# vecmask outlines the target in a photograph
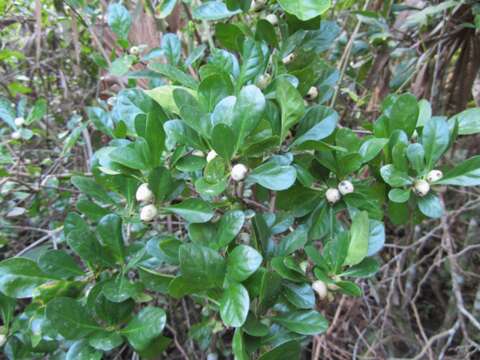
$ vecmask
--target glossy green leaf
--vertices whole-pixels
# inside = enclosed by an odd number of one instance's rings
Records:
[[[122,337],[118,333],[114,332],[101,331],[97,331],[88,337],[88,342],[90,346],[97,350],[104,351],[109,351],[114,349],[121,345],[124,341]]]
[[[154,168],[149,174],[148,181],[149,189],[154,193],[156,202],[162,202],[172,192],[174,187],[174,183],[171,175],[169,170],[162,166]]]
[[[320,334],[326,331],[328,327],[328,322],[321,314],[314,310],[310,310],[306,311],[300,311],[290,312],[286,314],[280,316],[276,316],[271,319],[276,322],[290,330],[299,334],[306,335],[313,335]]]
[[[178,204],[172,205],[164,208],[167,210],[174,213],[180,216],[189,222],[194,223],[203,223],[208,221],[212,218],[214,214],[214,210],[211,205],[207,202],[200,199],[191,198],[184,201]]]
[[[454,116],[448,120],[450,125],[457,121],[459,126],[458,133],[460,135],[465,135],[476,134],[480,132],[480,108],[476,107],[478,108],[473,108],[465,110]]]
[[[242,11],[230,11],[227,7],[224,2],[215,0],[213,1],[209,1],[205,2],[198,6],[193,9],[192,14],[194,19],[203,20],[219,20],[233,16]]]
[[[233,157],[235,150],[235,143],[231,140],[235,138],[235,135],[230,127],[221,123],[216,125],[213,129],[211,139],[211,144],[214,150],[224,159],[229,160]]]
[[[225,213],[222,217],[219,223],[217,234],[216,233],[215,247],[219,249],[229,244],[235,237],[240,231],[244,224],[245,220],[245,216],[243,212],[239,210],[233,210]]]
[[[38,265],[42,271],[46,274],[55,278],[67,279],[79,276],[85,275],[84,271],[81,268],[77,263],[74,258],[67,254],[66,252],[58,250],[50,250],[41,255],[38,261]]]
[[[297,308],[300,309],[310,309],[314,308],[315,304],[315,295],[313,290],[311,286],[307,283],[299,284],[288,282],[283,285],[283,294],[287,300]]]
[[[270,360],[299,359],[301,348],[300,343],[295,340],[285,342],[271,350],[261,355],[257,360]]]
[[[88,310],[75,299],[64,297],[58,297],[49,302],[46,307],[46,316],[54,328],[64,337],[68,339],[80,339],[90,334],[95,331],[103,329],[90,316]]]
[[[212,249],[196,244],[185,244],[180,247],[179,256],[181,273],[184,277],[194,281],[201,286],[208,288],[222,285],[225,274],[225,261],[222,256]]]
[[[232,342],[232,350],[235,360],[249,360],[249,357],[246,350],[246,346],[243,337],[242,329],[238,328],[237,328],[234,333],[233,339]]]
[[[396,130],[403,130],[409,138],[412,135],[416,127],[419,111],[417,100],[414,95],[406,93],[399,96],[394,103],[390,111],[389,117],[389,121],[388,125],[390,133]]]
[[[126,39],[130,30],[131,25],[132,21],[129,11],[120,3],[112,3],[108,6],[107,13],[107,20],[108,24],[112,30],[119,38]]]
[[[249,246],[245,245],[239,245],[228,255],[227,262],[227,277],[231,280],[238,282],[241,282],[245,280],[250,276],[258,269],[261,264],[263,259],[260,253],[253,248]]]
[[[371,258],[366,258],[360,263],[355,265],[348,268],[348,269],[341,273],[341,276],[357,277],[361,278],[365,278],[370,277],[374,275],[378,272],[379,268],[379,264],[375,259]]]
[[[398,188],[394,189],[391,189],[388,194],[388,198],[392,201],[396,203],[404,203],[408,201],[410,197],[411,190],[409,189],[403,189]]]
[[[299,122],[305,110],[304,100],[296,88],[286,79],[278,79],[276,82],[276,98],[281,110],[281,125],[280,138],[282,142],[287,135],[290,128],[298,122]]]
[[[97,231],[103,244],[117,261],[118,263],[123,263],[125,255],[124,242],[122,230],[122,219],[119,215],[115,214],[110,214],[105,216],[101,219],[97,225]]]
[[[433,117],[430,121],[426,123],[423,129],[422,138],[422,144],[424,148],[425,152],[426,165],[427,169],[432,169],[435,164],[438,160],[448,148],[450,135],[448,125],[446,121],[442,118],[438,117]]]
[[[5,295],[15,298],[28,298],[33,296],[37,287],[50,281],[55,278],[43,272],[34,261],[26,258],[14,257],[0,262],[0,291]]]
[[[278,0],[280,6],[287,12],[294,15],[302,21],[306,21],[314,18],[321,15],[327,11],[331,6],[331,0]]]
[[[277,256],[285,256],[290,254],[301,248],[305,245],[308,240],[308,230],[307,226],[302,225],[286,236],[282,238],[282,239],[277,249]]]
[[[82,341],[77,341],[72,344],[65,355],[65,360],[100,360],[102,357],[102,352],[97,350],[91,346],[90,346],[88,342],[84,340],[80,340]]]
[[[431,192],[426,195],[426,196],[418,198],[418,207],[421,212],[426,216],[432,218],[438,218],[442,216],[444,212],[444,209],[439,197],[435,193]]]
[[[476,186],[480,185],[480,155],[478,155],[464,161],[445,173],[442,179],[434,183],[436,184],[452,185],[465,186]]]
[[[268,189],[278,191],[285,190],[291,187],[295,183],[296,177],[296,171],[294,167],[289,165],[281,165],[273,161],[269,161],[255,168],[248,176],[247,181],[251,183],[257,183]]]
[[[374,159],[383,149],[388,142],[388,139],[382,138],[370,138],[363,143],[359,150],[359,154],[362,156],[363,163],[368,162]]]
[[[380,172],[383,179],[387,184],[393,187],[398,187],[407,186],[412,184],[412,180],[408,174],[397,169],[391,164],[389,164],[382,167]]]
[[[352,220],[352,224],[350,230],[351,235],[350,244],[348,249],[348,253],[344,263],[346,265],[354,265],[359,263],[367,256],[368,250],[369,228],[369,222],[368,213],[365,211],[361,211],[354,216]]]
[[[147,348],[153,340],[161,334],[166,323],[166,315],[164,310],[156,307],[149,306],[142,309],[127,325],[121,332],[125,336],[126,336],[131,346],[138,351]]]
[[[248,314],[250,304],[250,300],[248,292],[243,285],[232,283],[226,288],[220,301],[220,315],[223,321],[226,326],[238,327],[242,326],[246,319]]]

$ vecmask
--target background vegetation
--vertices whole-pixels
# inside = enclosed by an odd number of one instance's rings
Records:
[[[87,179],[102,178],[95,168],[98,150],[132,136],[131,127],[138,114],[148,114],[151,99],[140,91],[171,84],[187,87],[222,66],[226,74],[236,71],[227,64],[219,65],[218,49],[225,49],[242,61],[255,62],[263,50],[250,57],[245,50],[245,41],[266,45],[272,60],[258,73],[242,82],[236,78],[235,87],[254,82],[261,89],[262,73],[294,75],[301,80],[298,90],[309,106],[320,104],[336,110],[338,128],[350,128],[357,139],[368,139],[383,116],[390,116],[391,107],[401,93],[412,93],[418,100],[419,118],[447,121],[457,130],[447,136],[448,149],[437,165],[442,169],[450,169],[479,153],[480,109],[480,6],[474,1],[375,1],[334,0],[319,16],[301,18],[308,1],[174,1],[64,1],[0,0],[0,209],[1,258],[24,257],[38,261],[47,250],[72,248],[66,228],[80,221],[70,213],[74,212],[94,224],[118,206],[120,195],[127,197],[124,218],[132,217],[125,231],[131,242],[121,273],[127,275],[134,267],[146,277],[155,264],[149,264],[139,244],[169,233],[183,240],[194,237],[184,224],[184,212],[168,210],[152,229],[139,221],[133,193],[140,182],[126,183],[97,182],[108,189],[122,189],[110,199]],[[315,307],[329,322],[328,329],[304,333],[312,336],[295,338],[302,343],[301,358],[322,359],[476,359],[480,352],[480,308],[478,219],[480,195],[477,185],[479,164],[472,168],[465,181],[437,187],[438,203],[418,211],[412,194],[381,171],[379,164],[396,164],[395,156],[373,151],[368,170],[337,175],[338,180],[356,173],[359,189],[372,183],[359,181],[371,175],[383,181],[380,219],[385,221],[385,245],[375,257],[379,264],[377,274],[346,286],[345,291],[331,291],[327,300],[316,299]],[[96,338],[97,347],[82,341],[55,342],[48,321],[38,313],[51,298],[75,294],[78,289],[45,289],[32,304],[22,296],[15,302],[1,294],[3,354],[11,359],[54,358],[126,358],[209,359],[244,356],[240,348],[233,349],[235,320],[219,316],[215,304],[204,304],[196,295],[178,298],[164,296],[165,286],[153,281],[150,289],[130,296],[137,302],[117,317],[142,313],[155,324],[167,322],[154,347],[141,346],[154,338],[131,337],[125,332],[129,344],[109,347],[118,338]],[[266,181],[267,195],[242,199],[246,208],[268,212],[298,210],[311,193],[292,192],[285,207],[274,195],[275,187]],[[290,350],[296,356],[297,347],[280,349],[280,353],[265,352],[293,338],[282,333],[260,345],[246,342],[266,359],[285,359]],[[399,188],[398,197],[409,195],[414,208],[398,209],[388,194],[388,187]],[[275,240],[282,239],[292,225],[277,212]],[[331,150],[357,142],[348,136],[327,142]],[[290,145],[302,130],[281,130],[280,138]],[[259,154],[245,146],[237,155],[242,160]],[[164,252],[157,256],[168,264],[173,248],[159,246]],[[164,93],[150,95],[169,111]],[[72,278],[83,273],[77,263],[68,267]],[[408,98],[398,112],[407,114],[413,97]],[[292,66],[281,62],[291,53],[297,53]],[[125,293],[112,286],[110,301]],[[338,212],[338,221],[351,225],[350,217]],[[319,90],[316,98],[307,98],[312,84]],[[303,31],[312,33],[297,41],[292,35]],[[175,259],[166,272],[173,275],[179,260]],[[415,125],[406,141],[416,142]],[[80,323],[82,309],[71,318]],[[152,309],[163,308],[166,320]],[[141,332],[160,335],[153,327]],[[14,121],[20,116],[26,121],[21,126]],[[133,163],[121,163],[128,168],[138,170]],[[56,304],[72,311],[73,304]],[[183,155],[196,148],[187,144]],[[302,222],[295,214],[295,229]],[[251,229],[239,235],[252,236]],[[261,160],[248,164],[257,168]],[[168,195],[155,192],[157,199]],[[266,180],[256,177],[262,187]],[[109,275],[116,275],[107,265]]]

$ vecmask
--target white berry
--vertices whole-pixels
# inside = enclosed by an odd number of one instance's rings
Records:
[[[312,289],[316,292],[320,299],[322,299],[322,300],[326,298],[328,294],[328,289],[326,285],[323,281],[319,280],[316,280],[312,285]]]
[[[427,195],[430,190],[430,186],[428,182],[424,180],[417,180],[414,184],[414,191],[416,195],[422,197],[426,195]]]
[[[242,181],[246,176],[248,172],[248,168],[245,165],[241,164],[238,164],[234,165],[231,171],[231,176],[233,180],[238,181]]]
[[[268,74],[264,74],[260,75],[257,82],[257,86],[261,89],[265,89],[269,84],[271,80],[271,76]]]
[[[12,139],[17,140],[21,138],[21,133],[18,131],[14,131],[13,133],[12,131],[11,137]]]
[[[278,24],[278,17],[274,14],[268,14],[265,18],[265,20],[272,24],[274,26]]]
[[[282,60],[283,64],[287,65],[287,64],[291,63],[294,59],[295,58],[295,54],[293,53],[288,54],[290,55],[285,56]]]
[[[149,188],[148,184],[146,183],[142,183],[137,189],[136,193],[136,197],[137,201],[144,202],[150,202],[153,198],[153,193]]]
[[[147,205],[142,208],[140,214],[140,219],[145,222],[149,222],[153,220],[157,214],[157,208],[152,204],[148,205]]]
[[[135,55],[139,54],[140,50],[139,47],[135,46],[134,46],[132,47],[131,47],[129,51],[131,55]]]
[[[329,188],[326,192],[325,194],[326,198],[329,203],[333,204],[337,202],[341,199],[341,195],[338,189],[334,188]]]
[[[212,150],[207,154],[206,161],[209,162],[216,158],[218,154],[217,154],[215,150]]]
[[[346,180],[342,181],[338,184],[338,190],[340,191],[341,195],[346,195],[351,193],[354,191],[354,187],[352,183],[350,181]]]
[[[431,183],[435,182],[439,180],[443,177],[443,175],[442,171],[433,169],[435,170],[431,170],[427,175],[427,180],[430,184]]]
[[[22,117],[19,117],[15,118],[14,122],[17,127],[22,127],[25,123],[25,119]]]
[[[318,89],[314,86],[312,86],[307,93],[306,97],[308,100],[312,100],[318,97]]]

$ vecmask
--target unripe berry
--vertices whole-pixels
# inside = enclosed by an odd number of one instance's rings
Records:
[[[329,188],[326,192],[325,194],[326,198],[329,203],[333,204],[337,202],[341,199],[341,195],[338,189],[334,188]]]
[[[217,154],[215,150],[212,150],[207,154],[206,161],[209,162],[216,158],[217,156]]]
[[[141,52],[140,51],[139,47],[135,46],[134,46],[130,48],[129,53],[132,55],[137,55]]]
[[[18,131],[14,131],[13,133],[12,131],[11,137],[12,139],[17,140],[21,138],[21,133]]]
[[[137,201],[144,202],[150,202],[153,198],[153,193],[149,188],[148,184],[146,183],[142,183],[138,188],[136,192],[136,197]]]
[[[17,127],[22,127],[25,123],[25,119],[22,117],[19,117],[15,118],[14,122]]]
[[[242,181],[246,176],[248,172],[248,168],[245,165],[241,164],[238,164],[234,165],[231,171],[231,176],[233,180],[238,181]]]
[[[431,170],[427,175],[427,181],[430,183],[435,182],[439,180],[443,177],[443,175],[442,171],[434,169],[435,170]]]
[[[340,191],[341,195],[346,195],[351,193],[354,191],[354,187],[352,183],[350,181],[346,180],[342,181],[338,184],[338,190]]]
[[[268,14],[265,18],[265,20],[272,24],[274,26],[278,24],[278,17],[274,14]]]
[[[417,180],[414,184],[414,191],[416,195],[422,197],[426,195],[427,195],[430,190],[430,186],[428,182],[424,180]]]
[[[306,97],[308,100],[312,100],[318,97],[318,90],[315,86],[311,86],[309,90],[306,95]]]
[[[293,53],[288,54],[290,55],[285,56],[282,60],[283,64],[287,65],[288,64],[292,62],[295,58],[295,54]]]
[[[263,74],[259,76],[257,83],[257,86],[261,89],[265,89],[269,84],[271,80],[271,76],[267,73],[268,74]]]
[[[322,299],[322,300],[326,298],[328,294],[328,289],[326,285],[323,281],[319,280],[316,280],[312,285],[312,289],[316,292],[320,299]]]
[[[140,214],[140,219],[145,222],[149,222],[153,220],[157,214],[157,210],[155,206],[152,204],[148,205],[147,205],[142,208]]]

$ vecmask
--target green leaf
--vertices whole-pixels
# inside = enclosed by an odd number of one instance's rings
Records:
[[[393,187],[398,187],[407,186],[412,184],[412,180],[407,173],[396,169],[393,164],[389,164],[382,167],[380,171],[382,177],[385,182],[389,185]]]
[[[388,198],[393,202],[398,203],[404,203],[408,201],[410,197],[410,194],[411,190],[409,189],[403,189],[397,188],[395,189],[391,189],[388,194]]]
[[[178,86],[174,85],[162,85],[150,90],[145,90],[141,93],[145,94],[152,99],[157,103],[164,109],[170,112],[178,114],[179,110],[174,100],[173,95],[174,90],[178,89],[182,89],[191,92],[193,96],[196,92],[192,90],[187,87]]]
[[[166,210],[174,213],[180,216],[190,223],[203,223],[207,222],[212,218],[214,214],[214,210],[211,205],[207,202],[200,199],[190,198],[178,204],[169,206],[164,208]]]
[[[110,159],[114,162],[118,163],[129,168],[139,170],[143,170],[147,169],[147,165],[140,151],[131,145],[118,147],[114,149],[109,153]]]
[[[282,239],[278,247],[277,252],[277,256],[286,256],[304,247],[308,240],[308,227],[305,225],[300,225],[299,227],[289,234]]]
[[[77,276],[85,275],[84,271],[80,267],[76,262],[74,258],[67,254],[66,252],[58,250],[50,250],[41,255],[38,261],[38,265],[45,273],[55,278],[66,279],[73,278]]]
[[[88,341],[89,345],[93,347],[94,349],[104,351],[109,351],[121,345],[124,341],[122,337],[117,332],[98,331],[89,336]]]
[[[425,167],[425,153],[424,149],[422,145],[418,143],[413,143],[415,144],[409,144],[406,151],[406,155],[413,169],[418,173],[420,173]]]
[[[13,105],[10,100],[5,97],[0,95],[0,119],[1,119],[11,127],[11,128],[16,129],[16,125],[15,125],[14,121],[16,117],[15,108]]]
[[[215,26],[215,35],[221,45],[229,50],[241,52],[240,51],[245,38],[245,36],[239,27],[233,24],[223,23],[217,23]]]
[[[225,213],[220,220],[216,236],[215,245],[217,249],[219,249],[227,245],[235,238],[242,228],[245,221],[245,216],[243,212],[239,210],[233,210]]]
[[[283,294],[289,302],[299,309],[310,309],[314,308],[315,304],[315,296],[312,287],[307,283],[299,284],[288,282],[283,285]]]
[[[238,327],[242,326],[246,319],[248,314],[250,304],[250,300],[248,292],[243,285],[232,283],[224,291],[223,295],[220,302],[220,315],[223,321],[226,326]]]
[[[367,256],[371,256],[375,254],[383,248],[385,241],[385,228],[384,223],[378,220],[370,220],[369,229],[368,252]]]
[[[478,108],[473,108],[465,110],[449,119],[448,121],[450,125],[458,121],[459,128],[457,133],[460,135],[465,135],[476,134],[480,132],[480,108],[476,107]]]
[[[65,360],[98,360],[102,359],[102,352],[95,349],[89,345],[87,341],[83,340],[79,341],[73,343],[68,350],[65,356]]]
[[[280,78],[276,80],[276,98],[281,110],[281,123],[280,140],[283,141],[287,135],[290,128],[298,122],[304,113],[305,109],[304,100],[296,88],[285,78]]]
[[[161,19],[163,19],[169,16],[172,12],[175,7],[177,0],[162,0],[160,5],[158,7],[159,13],[158,17]]]
[[[213,129],[212,133],[211,144],[214,150],[224,159],[229,161],[233,156],[235,152],[235,143],[231,140],[235,138],[235,134],[230,127],[221,123],[216,125]]]
[[[296,177],[296,169],[290,165],[281,165],[274,161],[269,161],[254,169],[249,175],[247,179],[248,183],[257,183],[266,188],[272,190],[279,191],[288,189],[295,183]]]
[[[29,298],[34,296],[37,287],[47,282],[52,280],[52,276],[45,274],[37,265],[34,261],[26,258],[14,257],[0,262],[0,291],[5,295],[15,298]]]
[[[71,179],[72,184],[78,189],[82,192],[90,196],[95,199],[100,201],[104,203],[108,203],[112,204],[113,202],[112,198],[108,194],[101,185],[97,184],[94,179],[82,176],[73,176]]]
[[[91,264],[98,265],[101,259],[101,250],[100,245],[97,240],[94,233],[90,231],[78,230],[73,230],[68,234],[66,239],[67,243],[74,252],[79,255],[82,260]]]
[[[272,271],[265,271],[262,277],[261,281],[259,299],[261,304],[263,308],[268,308],[274,304],[280,292],[282,283],[282,279],[276,272]]]
[[[331,6],[331,0],[278,0],[280,5],[286,12],[294,15],[302,21],[306,21],[314,18],[321,15],[327,11]]]
[[[149,174],[148,181],[149,189],[154,193],[156,201],[160,202],[170,195],[174,187],[174,183],[169,170],[162,166],[154,168]]]
[[[240,73],[237,80],[237,89],[242,86],[249,81],[252,80],[262,73],[265,67],[267,58],[268,50],[263,47],[260,43],[255,41],[251,38],[247,37],[243,43],[242,56],[242,65],[240,69]]]
[[[106,282],[103,286],[102,290],[102,294],[110,301],[116,303],[120,303],[125,301],[131,298],[134,298],[141,294],[142,288],[141,284],[132,282],[128,279],[122,276],[118,276]]]
[[[52,325],[61,335],[67,339],[79,339],[88,335],[97,330],[103,329],[91,318],[87,309],[77,301],[75,299],[63,297],[52,299],[46,306],[46,316]]]
[[[232,124],[232,130],[236,136],[235,149],[238,150],[241,146],[248,135],[256,128],[260,121],[266,104],[264,96],[259,88],[253,85],[248,85],[241,89],[236,101],[234,108],[234,116]]]
[[[257,360],[270,360],[299,359],[301,350],[301,347],[299,342],[295,340],[291,340],[283,343],[271,350],[261,355]]]
[[[114,76],[124,76],[129,70],[133,63],[135,59],[136,58],[132,55],[126,55],[119,57],[113,61],[109,69],[109,73]]]
[[[125,255],[124,242],[122,230],[122,219],[119,215],[115,214],[108,214],[101,219],[97,225],[97,231],[103,244],[108,250],[112,255],[118,263],[123,263]]]
[[[367,256],[368,250],[369,228],[369,222],[368,213],[364,211],[359,212],[353,217],[350,231],[351,235],[350,243],[347,256],[344,263],[346,265],[354,265],[359,263]]]
[[[362,262],[349,268],[340,274],[340,276],[345,276],[363,278],[371,277],[377,273],[379,269],[379,264],[375,259],[371,258],[365,258]]]
[[[309,141],[314,141],[316,142],[324,139],[332,134],[336,127],[338,120],[338,114],[333,110],[327,107],[321,105],[317,105],[308,109],[297,128],[297,134],[296,138],[292,144],[292,146],[298,146]]]
[[[464,161],[449,171],[444,174],[443,178],[435,183],[436,184],[452,185],[465,186],[476,186],[480,185],[480,155],[478,155]]]
[[[359,154],[364,158],[362,159],[364,163],[368,162],[374,159],[383,149],[389,140],[384,138],[371,138],[363,142],[359,150]]]
[[[126,39],[130,30],[131,25],[132,21],[129,11],[125,7],[119,3],[112,3],[108,6],[107,13],[107,20],[108,24],[112,30],[118,37],[122,39]]]
[[[425,152],[426,165],[427,169],[432,169],[435,164],[447,149],[448,148],[450,135],[448,125],[446,121],[442,118],[438,117],[434,117],[426,123],[423,129],[422,140],[422,144],[424,148]]]
[[[222,286],[225,275],[225,261],[222,256],[212,249],[196,244],[185,244],[180,247],[179,253],[180,267],[183,277],[193,281],[204,288],[218,287]]]
[[[279,316],[272,317],[273,321],[278,323],[286,328],[291,331],[304,335],[314,335],[319,334],[325,332],[328,328],[328,322],[321,314],[314,310],[307,311],[300,311],[290,312],[286,314]]]
[[[231,280],[238,282],[241,282],[245,280],[255,272],[260,266],[263,260],[261,254],[253,248],[249,246],[245,245],[239,245],[228,255],[227,262],[227,277]]]
[[[171,80],[187,88],[196,90],[198,86],[198,82],[194,78],[170,64],[149,63],[148,68],[155,72],[159,73]],[[156,100],[157,99],[152,92],[156,89],[145,91]],[[162,107],[165,104],[159,103]]]
[[[228,96],[233,94],[234,90],[233,85],[228,75],[223,73],[210,75],[202,80],[198,88],[199,101],[202,105],[203,109],[207,112],[212,112],[219,101],[220,101]]]
[[[151,166],[156,166],[160,165],[162,153],[165,148],[165,137],[166,137],[163,126],[163,122],[165,119],[161,118],[165,115],[160,113],[160,111],[153,111],[147,114],[147,119],[145,133],[145,139],[149,145],[151,156],[152,162]]]
[[[121,333],[126,336],[130,344],[135,350],[140,351],[148,347],[152,341],[161,334],[166,323],[166,315],[164,310],[156,307],[149,306],[142,309],[128,324],[125,328],[121,330]]]
[[[444,211],[443,206],[438,195],[430,191],[426,196],[418,198],[418,207],[421,212],[426,216],[432,218],[439,218],[443,215]]]
[[[399,96],[398,97],[392,107],[389,115],[389,119],[388,126],[390,134],[397,130],[403,130],[409,138],[412,135],[416,127],[417,122],[419,113],[419,109],[417,100],[415,96],[411,94],[406,93]]]
[[[241,12],[240,10],[234,11],[230,11],[225,4],[221,1],[207,1],[198,6],[193,9],[192,14],[193,18],[200,20],[219,20],[233,16]]]
[[[196,149],[201,150],[207,150],[207,149],[203,142],[199,137],[197,133],[188,126],[187,126],[185,122],[180,120],[170,120],[164,123],[164,128],[167,135],[167,148],[171,150],[175,148],[176,144],[181,145],[188,145]]]
[[[362,295],[362,289],[356,284],[352,282],[348,281],[337,281],[335,284],[340,288],[342,292],[350,296],[353,296],[358,297]]]
[[[246,348],[243,337],[242,329],[238,328],[237,328],[234,333],[233,339],[232,342],[232,350],[235,360],[249,360],[249,357],[246,351]]]
[[[181,54],[181,43],[179,39],[176,34],[171,33],[167,33],[162,36],[161,47],[163,54],[171,65],[177,65],[180,60]]]

